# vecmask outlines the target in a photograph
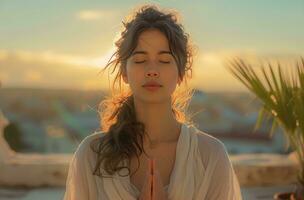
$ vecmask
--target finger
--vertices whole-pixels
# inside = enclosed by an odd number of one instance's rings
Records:
[[[152,178],[151,174],[150,170],[151,172],[151,166],[152,165],[148,164],[148,170],[146,170],[145,177],[143,185],[140,196],[139,195],[139,200],[152,200],[151,197]]]
[[[149,160],[150,166],[150,171],[152,175],[154,174],[154,170],[155,166],[154,168],[155,164],[155,159],[154,158],[150,158]]]
[[[151,185],[150,190],[150,196],[151,200],[153,200],[153,189],[154,191],[153,183],[154,179],[153,181],[154,177],[155,176],[151,174],[150,176],[151,180],[150,185]]]
[[[153,195],[152,195],[155,200],[158,200],[165,199],[166,193],[164,189],[162,180],[160,174],[159,170],[154,170],[154,174],[153,187]]]
[[[153,197],[152,200],[156,200],[157,198],[157,194],[159,189],[158,186],[159,188],[158,183],[157,172],[155,171],[153,178],[153,183],[152,188],[153,186],[152,197]]]
[[[151,197],[151,180],[152,178],[150,174],[146,177],[146,178],[142,188],[141,193],[139,199],[140,200],[152,200]]]
[[[154,188],[155,179],[154,181],[155,177],[154,171],[155,167],[154,168],[155,164],[155,159],[151,159],[151,175],[152,179],[151,186],[151,199],[154,200],[154,194],[155,186]]]

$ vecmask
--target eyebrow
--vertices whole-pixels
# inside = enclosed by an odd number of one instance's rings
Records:
[[[138,54],[146,54],[144,55],[149,54],[145,51],[134,51],[132,54],[132,56]],[[159,50],[158,55],[164,54],[168,54],[172,55],[172,52],[170,51],[160,51]]]

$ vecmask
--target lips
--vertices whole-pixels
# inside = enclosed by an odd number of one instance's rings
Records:
[[[162,85],[155,81],[149,81],[142,86],[144,87],[162,87]]]

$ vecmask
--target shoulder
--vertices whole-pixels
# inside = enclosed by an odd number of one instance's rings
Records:
[[[95,132],[87,136],[80,142],[75,151],[74,156],[78,158],[81,158],[81,160],[91,157],[92,157],[93,153],[92,147],[93,143],[94,142],[98,142],[98,140],[105,136],[105,133],[101,131],[97,131],[99,132]]]
[[[199,146],[214,152],[215,151],[226,151],[226,150],[225,146],[223,142],[217,138],[201,130],[200,130],[196,127],[195,126],[191,126],[191,128],[194,133],[197,137]]]
[[[217,138],[201,130],[200,130],[194,126],[190,127],[197,137],[198,145],[199,150],[204,164],[208,163],[210,159],[216,160],[219,159],[223,159],[228,158],[228,154],[225,146],[223,142]]]

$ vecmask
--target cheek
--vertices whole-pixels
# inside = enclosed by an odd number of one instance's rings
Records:
[[[176,66],[171,66],[173,67],[168,68],[164,74],[167,74],[167,77],[168,81],[172,82],[172,84],[175,84],[177,82],[178,78],[178,70]]]
[[[138,66],[127,65],[129,66],[126,67],[128,80],[130,85],[136,84],[136,83],[141,81],[141,77],[143,77],[144,71],[143,69]]]

